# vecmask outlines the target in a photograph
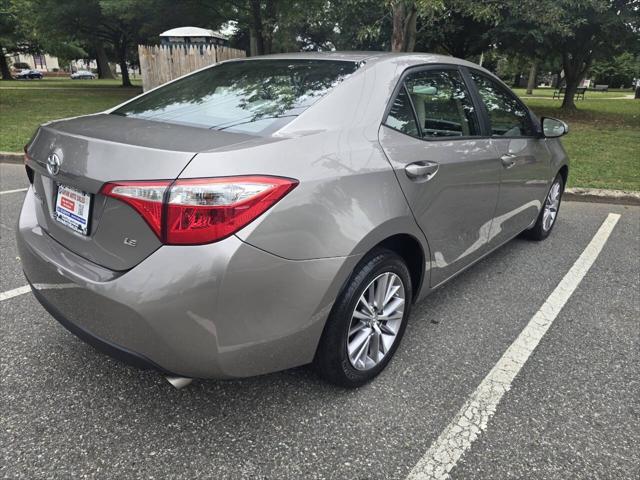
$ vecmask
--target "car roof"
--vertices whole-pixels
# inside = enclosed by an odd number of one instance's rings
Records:
[[[282,53],[234,59],[235,60],[265,60],[274,59],[323,60],[352,61],[357,62],[370,60],[383,61],[401,61],[410,64],[429,64],[427,63],[466,65],[473,66],[478,69],[479,65],[455,57],[425,52],[393,52],[371,51],[341,51],[319,52],[302,52]]]
[[[340,51],[318,52],[315,51],[311,52],[299,52],[281,53],[242,58],[236,60],[259,60],[278,59],[319,60],[327,60],[362,61],[374,57],[385,55],[385,52],[351,51]]]
[[[342,61],[363,62],[365,67],[387,62],[392,63],[401,64],[405,67],[409,67],[428,64],[443,64],[464,66],[480,70],[494,77],[496,76],[479,65],[456,57],[425,52],[392,52],[370,51],[341,51],[319,52],[313,52],[302,52],[282,53],[250,57],[235,58],[227,61],[254,61],[275,60],[279,59],[284,60],[327,60]]]

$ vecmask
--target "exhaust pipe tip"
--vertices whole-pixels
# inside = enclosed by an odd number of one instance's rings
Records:
[[[177,389],[181,389],[189,385],[194,380],[191,378],[181,377],[165,376],[166,380],[175,388]]]

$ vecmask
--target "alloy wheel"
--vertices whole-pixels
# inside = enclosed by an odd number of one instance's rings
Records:
[[[559,181],[556,181],[552,186],[545,201],[542,226],[545,231],[549,231],[555,222],[559,207],[561,195],[561,185]]]
[[[391,272],[386,272],[379,275],[369,284],[360,297],[353,312],[347,337],[347,352],[351,365],[358,370],[368,370],[379,364],[391,349],[395,342],[403,320],[405,305],[405,290],[403,282],[399,276]]]

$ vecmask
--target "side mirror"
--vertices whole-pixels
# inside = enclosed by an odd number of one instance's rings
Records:
[[[569,126],[564,122],[558,119],[550,117],[542,117],[542,124],[543,136],[546,138],[557,138],[569,133]]]

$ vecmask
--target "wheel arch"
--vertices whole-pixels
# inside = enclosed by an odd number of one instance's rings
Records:
[[[359,258],[356,264],[349,270],[335,296],[336,300],[341,297],[364,259],[368,258],[369,254],[376,250],[383,249],[389,250],[399,255],[405,262],[409,271],[412,284],[412,304],[420,298],[420,293],[429,270],[426,263],[429,258],[429,247],[424,238],[420,239],[414,234],[402,231],[381,238],[377,235],[370,236],[355,249],[354,254]],[[326,333],[327,325],[326,320],[322,332],[318,338],[314,359],[317,359],[319,345]],[[334,301],[327,319],[331,316],[335,310],[337,302]]]
[[[562,176],[563,180],[563,187],[566,188],[567,183],[568,179],[569,169],[568,165],[565,164],[560,167],[556,176],[559,174]]]
[[[425,284],[429,282],[424,280],[428,273],[427,263],[429,259],[429,247],[424,237],[417,236],[422,233],[418,231],[394,230],[398,233],[392,233],[386,229],[386,235],[380,235],[381,231],[369,237],[360,244],[356,250],[360,259],[346,278],[339,291],[341,293],[349,282],[361,262],[365,258],[373,251],[377,249],[387,249],[399,255],[405,262],[409,271],[412,284],[412,302],[415,303],[420,296],[421,290]]]
[[[374,248],[383,248],[392,251],[400,256],[405,262],[410,274],[412,285],[412,300],[414,304],[418,297],[422,287],[426,273],[426,259],[424,250],[421,244],[414,236],[403,233],[399,233],[391,236],[378,243]]]

